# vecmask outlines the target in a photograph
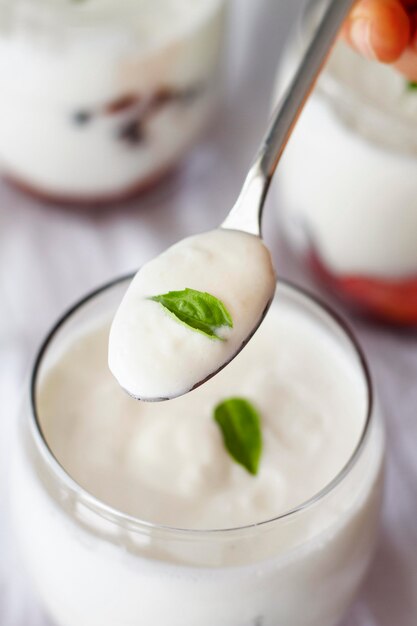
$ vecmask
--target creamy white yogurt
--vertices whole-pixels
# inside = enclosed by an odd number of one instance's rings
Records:
[[[291,138],[279,169],[279,188],[288,232],[295,246],[305,253],[313,249],[328,270],[337,275],[350,275],[384,279],[410,278],[417,275],[417,178],[415,174],[417,166],[417,93],[406,89],[406,80],[391,67],[365,60],[340,42],[336,47],[315,92],[309,99]],[[279,79],[280,91],[293,69],[301,47],[294,45],[288,54]]]
[[[0,108],[0,163],[4,174],[43,194],[71,200],[109,199],[126,193],[146,183],[174,164],[202,129],[216,101],[223,40],[224,0],[141,0],[112,0],[79,2],[46,0],[34,3],[3,0],[0,4],[0,82],[2,89]]]
[[[121,386],[133,396],[142,399],[157,399],[175,397],[187,392],[213,374],[232,359],[259,324],[275,290],[275,275],[270,254],[260,238],[240,231],[218,229],[184,239],[141,268],[130,285],[114,318],[109,339],[109,367]],[[232,318],[233,328],[219,329],[219,339],[209,337],[179,322],[159,303],[149,297],[190,289],[208,293],[222,302]]]
[[[332,480],[347,462],[360,437],[366,411],[366,389],[341,350],[334,346],[324,334],[299,315],[283,310],[275,305],[252,340],[231,364],[198,390],[166,403],[137,402],[122,391],[107,369],[106,348],[109,330],[108,323],[79,338],[68,350],[50,372],[40,390],[39,405],[43,428],[50,446],[61,463],[79,484],[115,508],[145,520],[184,528],[224,528],[245,525],[274,517],[310,498]],[[212,416],[216,403],[231,396],[247,397],[261,413],[264,446],[259,475],[255,478],[233,461],[224,448],[219,428]]]
[[[222,373],[191,394],[168,403],[148,404],[132,400],[121,390],[106,367],[107,336],[112,309],[121,289],[117,286],[101,293],[74,312],[50,343],[43,358],[36,389],[37,413],[46,442],[66,473],[101,501],[92,502],[52,461],[33,424],[25,427],[16,459],[12,491],[15,526],[26,563],[49,614],[58,626],[128,626],[140,621],[150,626],[289,626],[336,626],[366,570],[374,543],[379,508],[382,437],[379,423],[374,413],[361,453],[340,482],[314,504],[269,524],[233,531],[200,532],[206,528],[219,529],[264,521],[304,502],[333,480],[353,454],[363,430],[368,408],[368,390],[356,353],[342,331],[313,303],[283,286],[278,286],[278,300],[248,347]],[[258,476],[253,477],[227,455],[211,413],[216,402],[232,395],[243,395],[256,405],[262,417],[264,448]],[[105,503],[147,521],[195,529],[182,531],[148,525],[105,508]]]

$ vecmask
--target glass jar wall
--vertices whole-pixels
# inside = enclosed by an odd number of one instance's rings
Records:
[[[367,61],[339,41],[328,64],[304,110],[288,146],[279,169],[279,191],[284,228],[293,249],[330,289],[361,311],[398,324],[417,324],[417,105],[417,92],[394,68]],[[279,73],[278,89],[280,93],[299,58],[307,40],[315,8],[323,3],[312,2],[301,29],[290,45]]]
[[[43,198],[67,202],[93,203],[110,201],[131,195],[148,186],[174,165],[198,136],[213,110],[218,95],[225,26],[225,0],[87,0],[79,3],[72,0],[0,0],[0,78],[2,89],[0,108],[0,167],[5,177]]]
[[[309,500],[274,519],[239,528],[206,531],[171,528],[141,520],[113,508],[81,487],[58,462],[42,429],[43,417],[39,410],[37,397],[43,378],[72,339],[98,320],[111,316],[126,288],[127,280],[121,280],[94,293],[75,306],[53,329],[40,352],[32,374],[32,395],[26,399],[21,420],[12,481],[14,526],[24,560],[46,610],[58,626],[96,625],[123,626],[144,622],[149,626],[212,626],[335,626],[347,608],[365,573],[373,552],[380,509],[384,439],[367,367],[359,347],[347,329],[329,312],[308,296],[280,280],[276,298],[281,309],[320,328],[352,365],[352,380],[346,379],[346,395],[358,381],[363,386],[365,401],[360,438],[347,463],[333,480]]]

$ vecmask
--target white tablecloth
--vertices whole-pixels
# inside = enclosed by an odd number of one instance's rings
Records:
[[[27,389],[26,376],[37,344],[55,318],[74,300],[98,284],[138,266],[176,240],[188,234],[215,227],[232,204],[255,147],[262,133],[268,111],[274,73],[289,27],[300,7],[301,0],[235,0],[232,16],[227,87],[224,102],[210,131],[176,174],[147,196],[123,206],[104,211],[84,210],[72,211],[44,205],[0,184],[0,544],[0,626],[46,626],[48,622],[36,602],[17,557],[8,531],[6,485],[9,472],[10,437],[16,420],[19,401]],[[386,418],[388,437],[388,476],[381,536],[376,558],[360,595],[343,626],[417,626],[417,334],[410,332],[400,332],[354,320],[354,325],[370,359]],[[271,246],[279,273],[317,291],[317,287],[289,256],[278,234],[276,200],[271,196],[266,210],[264,230],[267,242]]]

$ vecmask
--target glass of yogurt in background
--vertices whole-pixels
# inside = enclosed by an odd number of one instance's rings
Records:
[[[279,282],[275,302],[253,340],[225,370],[194,392],[166,403],[138,403],[122,391],[107,368],[107,341],[111,320],[131,277],[101,288],[73,307],[52,330],[38,354],[21,420],[13,470],[12,495],[14,525],[22,554],[42,602],[57,626],[129,626],[136,623],[156,626],[335,626],[354,596],[372,557],[380,510],[384,439],[367,366],[359,346],[343,323],[315,300],[290,285]],[[212,415],[213,407],[224,398],[237,395],[249,398],[261,413],[264,444],[259,474],[253,477],[227,455]]]
[[[307,103],[288,145],[278,171],[279,191],[284,229],[294,250],[332,290],[361,311],[398,324],[417,324],[417,92],[392,66],[366,61],[340,41],[336,46],[315,90]],[[314,11],[323,2],[311,2],[300,31],[288,48],[278,76],[278,93],[282,90],[302,52]]]
[[[0,0],[0,79],[2,86],[0,109],[0,167],[3,175],[25,189],[46,199],[65,202],[94,203],[108,202],[130,196],[153,183],[174,166],[199,135],[213,111],[218,97],[227,0],[55,0]]]

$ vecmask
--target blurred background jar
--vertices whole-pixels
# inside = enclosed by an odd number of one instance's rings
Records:
[[[225,0],[0,0],[0,163],[4,176],[28,190],[48,199],[84,203],[110,201],[132,195],[155,181],[175,164],[204,128],[217,100],[225,25]]]
[[[279,189],[284,231],[293,249],[327,286],[362,312],[399,324],[417,324],[417,85],[409,82],[391,67],[365,60],[339,41],[297,125],[279,169]],[[303,51],[314,22],[314,15],[323,2],[310,2],[299,33],[292,39],[279,72],[277,93],[281,93]]]

